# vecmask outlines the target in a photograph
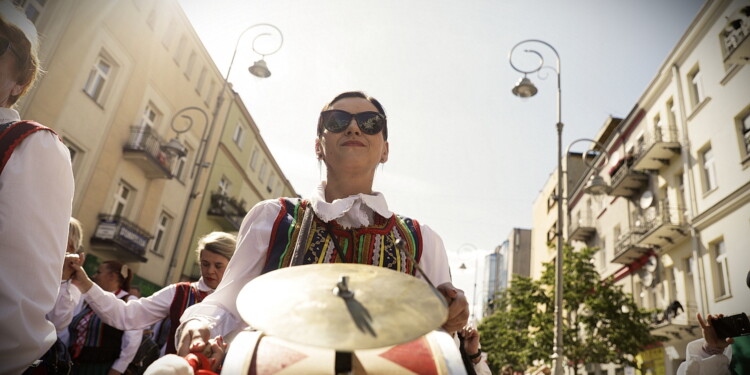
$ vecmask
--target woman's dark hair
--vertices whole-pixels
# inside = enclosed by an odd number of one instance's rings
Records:
[[[365,94],[364,92],[358,91],[347,91],[349,92],[344,92],[338,95],[332,100],[322,108],[321,112],[328,110],[338,101],[345,98],[361,98],[367,100],[375,106],[377,110],[383,117],[387,117],[383,107],[378,100]],[[317,129],[317,136],[321,137],[323,133],[323,126],[320,117],[319,119]],[[387,123],[382,132],[385,141],[388,137],[387,127]]]
[[[130,286],[133,276],[132,270],[121,262],[115,260],[112,260],[101,263],[106,265],[107,269],[117,274],[120,282],[120,289],[127,291],[130,291]]]

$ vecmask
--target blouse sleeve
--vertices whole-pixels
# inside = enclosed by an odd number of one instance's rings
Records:
[[[237,307],[236,300],[239,293],[243,286],[261,274],[264,264],[272,230],[275,220],[281,210],[281,203],[277,200],[268,200],[259,203],[250,210],[243,221],[239,231],[236,251],[229,263],[221,282],[215,292],[206,297],[200,304],[196,304],[188,308],[181,317],[181,328],[188,319],[203,319],[207,321],[211,330],[211,337],[219,335],[226,336],[244,325],[241,320]],[[180,330],[176,332],[179,337]]]
[[[429,226],[420,223],[420,229],[422,234],[423,244],[423,252],[420,261],[420,266],[435,287],[446,282],[451,282],[451,275],[447,256],[443,242],[439,235],[432,230]]]
[[[102,321],[111,326],[121,330],[136,329],[144,329],[167,316],[176,291],[175,284],[169,285],[148,297],[130,299],[127,303],[111,293],[105,292],[94,283],[87,293],[83,294],[84,298]]]
[[[56,302],[52,311],[47,314],[47,319],[53,323],[58,333],[66,329],[72,320],[73,316],[73,312],[80,300],[81,294],[78,288],[72,285],[70,281],[63,281],[60,286],[60,288]]]
[[[119,358],[113,363],[112,368],[120,373],[124,373],[130,363],[134,358],[141,343],[143,331],[142,329],[136,329],[134,330],[128,330],[123,333],[121,344],[121,350]],[[133,296],[128,296],[128,303],[132,303],[139,300]],[[96,314],[101,318],[102,315]]]

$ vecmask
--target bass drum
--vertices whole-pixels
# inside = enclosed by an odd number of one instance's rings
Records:
[[[241,331],[230,344],[223,366],[222,373],[227,374],[269,375],[316,374],[335,375],[335,350],[306,346],[288,342],[275,337],[263,335],[261,331]],[[432,331],[426,335],[407,343],[381,348],[354,351],[351,375],[402,374],[439,375],[465,375],[466,371],[463,365],[457,345],[453,338],[443,331]]]

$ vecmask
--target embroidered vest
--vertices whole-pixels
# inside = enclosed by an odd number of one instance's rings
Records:
[[[121,350],[121,341],[124,332],[102,322],[100,318],[94,313],[87,325],[85,342],[79,356],[75,358],[75,362],[82,363],[94,363],[111,362],[115,360],[119,357]],[[70,333],[70,349],[72,350],[78,336],[77,327],[81,319],[82,319],[93,310],[87,303],[83,310],[73,318],[68,328]],[[120,298],[126,301],[129,294]]]
[[[27,121],[19,121],[17,122],[11,122],[0,124],[0,172],[1,174],[13,151],[26,137],[39,130],[46,130],[56,134],[53,130],[35,122]]]
[[[181,282],[176,284],[176,291],[171,304],[169,314],[162,322],[159,332],[155,333],[159,347],[166,345],[165,354],[176,354],[176,349],[174,339],[176,330],[180,324],[180,317],[187,308],[202,301],[209,293],[201,291],[196,287],[192,286],[190,282]]]
[[[422,253],[422,237],[418,222],[412,219],[395,215],[388,218],[375,214],[373,224],[366,227],[345,229],[333,221],[326,223],[316,216],[312,220],[311,229],[304,248],[303,264],[326,263],[351,263],[375,265],[414,275],[416,271],[414,259],[419,263]],[[305,200],[280,198],[281,209],[274,223],[267,252],[266,261],[262,273],[289,266],[296,242],[300,233],[301,223],[304,213],[310,206],[310,202]],[[405,242],[404,255],[394,245],[399,238]],[[334,239],[338,240],[334,247]]]

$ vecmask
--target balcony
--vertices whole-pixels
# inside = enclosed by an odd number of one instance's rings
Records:
[[[139,227],[125,218],[111,215],[100,214],[98,223],[95,231],[91,239],[92,246],[98,250],[112,252],[116,258],[126,262],[134,262],[132,261],[146,262],[145,254],[148,243],[152,236],[145,230]]]
[[[234,231],[238,230],[247,211],[244,206],[244,202],[239,202],[234,198],[229,196],[222,192],[212,192],[211,197],[211,202],[208,211],[208,215],[215,216],[222,218],[224,222],[223,225],[227,230]]]
[[[722,34],[724,45],[724,59],[725,63],[734,64],[750,64],[750,41],[748,37],[750,34],[750,6],[746,6],[736,14],[737,18],[730,21],[725,28]]]
[[[652,316],[651,329],[651,334],[668,338],[668,341],[675,340],[683,341],[684,340],[690,341],[701,337],[701,330],[695,317],[697,312],[697,307],[689,305],[684,307],[680,301],[673,300],[666,309],[660,311]]]
[[[656,127],[654,133],[646,133],[642,142],[637,145],[634,156],[635,160],[633,164],[632,169],[637,171],[658,170],[664,166],[668,165],[671,159],[680,153],[681,146],[677,137],[677,130],[673,127]]]
[[[172,172],[176,158],[169,154],[161,150],[161,146],[165,143],[151,127],[147,125],[141,126],[132,126],[129,139],[123,150],[123,157],[127,160],[131,161],[143,170],[147,178],[153,179],[158,178],[162,178],[169,179],[173,177]]]
[[[674,204],[670,204],[668,200],[664,199],[645,209],[635,220],[636,226],[643,234],[638,240],[639,244],[645,247],[655,247],[664,251],[669,249],[686,237],[687,233],[686,221],[684,217],[684,209]]]
[[[641,171],[632,170],[632,165],[634,161],[634,157],[629,155],[619,161],[616,165],[611,168],[609,172],[612,190],[610,195],[615,196],[630,197],[642,191],[647,186],[649,176]]]
[[[578,212],[578,218],[571,221],[570,233],[569,236],[571,240],[581,241],[584,242],[592,238],[596,232],[595,223],[590,210],[583,210]]]
[[[643,233],[637,228],[630,232],[623,234],[616,240],[615,247],[615,252],[611,263],[616,263],[628,265],[639,259],[650,252],[651,248],[641,245],[638,241]]]

